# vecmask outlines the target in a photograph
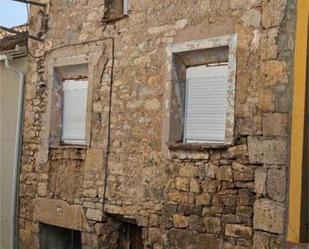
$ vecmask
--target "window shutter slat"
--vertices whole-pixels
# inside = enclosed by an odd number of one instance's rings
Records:
[[[187,83],[185,123],[185,132],[184,136],[185,142],[217,142],[221,143],[225,141],[225,135],[226,119],[227,105],[226,101],[227,97],[227,85],[228,65],[222,65],[209,67],[203,66],[191,67],[187,69],[187,77],[186,81]]]
[[[80,80],[79,81],[73,80],[67,80],[63,82],[63,96],[64,99],[63,104],[63,111],[62,134],[62,140],[64,143],[77,144],[85,144],[86,117],[87,98],[87,94],[88,82]]]

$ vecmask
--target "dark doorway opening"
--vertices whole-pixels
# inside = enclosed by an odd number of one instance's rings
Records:
[[[122,227],[122,231],[119,240],[119,249],[142,249],[144,248],[143,244],[142,233],[142,228],[137,226],[137,225],[129,223],[123,223]]]
[[[79,231],[64,228],[45,224],[41,223],[39,228],[40,230],[39,235],[40,245],[40,249],[82,249],[81,238],[81,232]]]

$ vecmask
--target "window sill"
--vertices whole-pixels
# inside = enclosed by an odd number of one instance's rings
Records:
[[[58,145],[50,145],[50,148],[53,149],[87,149],[88,147],[88,145],[82,145],[66,144],[60,144]]]
[[[224,149],[229,147],[232,146],[228,144],[210,143],[169,143],[168,146],[169,149],[174,150],[179,150],[177,149],[186,150],[196,150],[213,149]]]

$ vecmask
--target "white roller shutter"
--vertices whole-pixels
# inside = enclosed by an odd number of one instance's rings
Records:
[[[70,144],[85,144],[86,117],[87,99],[87,95],[88,81],[82,80],[65,80],[63,83],[63,105],[62,128],[62,142]]]
[[[227,81],[228,69],[228,65],[222,65],[218,66],[213,66],[209,67],[203,66],[199,66],[187,68],[186,85],[186,105],[185,116],[184,139],[186,143],[225,143],[226,114],[227,112],[227,91],[228,85]]]

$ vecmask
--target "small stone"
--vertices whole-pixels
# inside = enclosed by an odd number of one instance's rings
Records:
[[[239,206],[238,208],[237,206],[236,213],[239,217],[240,216],[248,218],[252,218],[253,214],[253,209],[252,207],[244,206]]]
[[[204,218],[204,222],[205,228],[207,233],[219,234],[221,231],[221,220],[220,218],[212,217],[206,217]]]
[[[244,189],[238,191],[237,200],[237,205],[240,206],[252,206],[254,202],[254,197],[253,193],[248,190]]]
[[[38,183],[38,195],[41,196],[46,196],[47,194],[47,183]]]
[[[253,181],[254,179],[254,170],[251,168],[242,164],[237,162],[233,162],[232,167],[234,171],[234,181]]]
[[[235,224],[227,224],[225,227],[225,235],[228,236],[232,237],[241,238],[250,239],[252,236],[252,228],[247,226]]]
[[[194,166],[189,166],[190,165],[186,166],[182,166],[179,171],[179,175],[182,177],[186,177],[190,178],[195,177],[199,175],[199,168]]]
[[[223,181],[233,182],[233,172],[231,166],[222,166],[218,168],[217,172],[217,176],[218,180]]]
[[[205,166],[204,170],[205,174],[206,177],[213,178],[213,179],[216,178],[216,172],[218,168],[219,167],[211,163],[207,163]]]
[[[177,177],[176,180],[176,188],[177,190],[188,191],[189,189],[189,180],[187,178]]]
[[[204,194],[197,195],[196,198],[196,204],[199,205],[210,205],[211,203],[211,195],[207,193],[202,193]]]
[[[190,191],[195,193],[199,193],[200,191],[200,186],[197,180],[193,178],[192,178],[190,182]]]
[[[228,148],[228,150],[226,152],[222,153],[222,156],[229,159],[240,158],[246,156],[248,152],[247,153],[247,148],[246,144],[242,144],[244,145],[238,145]]]
[[[200,217],[195,215],[191,215],[190,217],[189,215],[189,229],[193,231],[200,232],[204,232],[204,226],[203,219]]]
[[[244,23],[245,26],[251,26],[255,28],[259,28],[261,23],[261,12],[259,10],[255,9],[250,9],[241,17],[243,18],[241,18]]]
[[[161,104],[160,105],[160,101],[156,99],[151,99],[153,100],[147,100],[145,103],[145,109],[148,110],[155,110],[159,109]]]
[[[91,220],[97,221],[101,221],[102,220],[102,216],[103,214],[101,210],[91,209],[88,208],[86,212],[86,217]]]
[[[97,190],[95,189],[87,189],[83,191],[83,195],[86,197],[88,197],[93,198],[97,196]]]
[[[177,228],[187,228],[189,225],[188,221],[188,217],[183,216],[178,214],[174,214],[173,217],[174,226]]]
[[[168,193],[168,200],[178,203],[187,204],[193,204],[194,202],[194,197],[193,193],[189,193],[181,191],[173,191]]]

